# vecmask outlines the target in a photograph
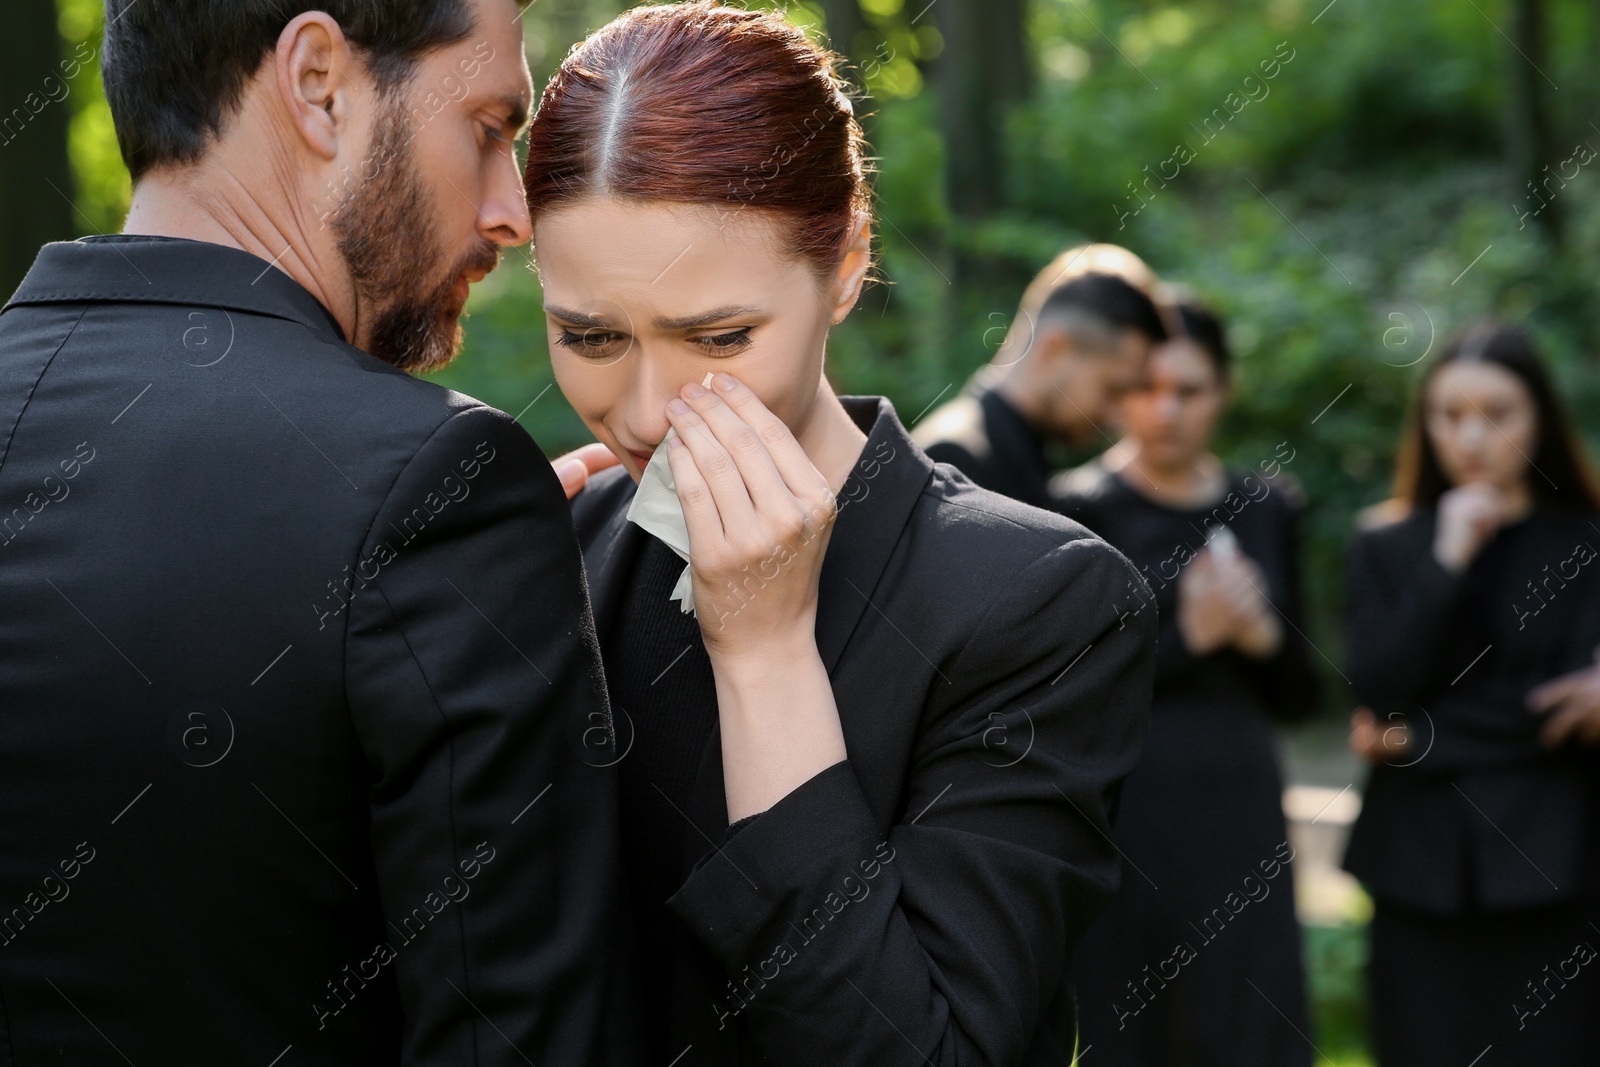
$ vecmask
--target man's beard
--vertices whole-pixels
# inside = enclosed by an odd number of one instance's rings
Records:
[[[409,373],[425,373],[447,366],[461,350],[463,302],[456,293],[458,280],[468,272],[487,272],[498,266],[498,247],[485,240],[442,275],[429,275],[428,266],[444,259],[435,230],[433,208],[421,176],[416,171],[404,104],[389,104],[377,120],[371,153],[363,169],[376,169],[375,175],[355,188],[330,219],[351,276],[362,321],[372,317],[365,348],[371,354]]]

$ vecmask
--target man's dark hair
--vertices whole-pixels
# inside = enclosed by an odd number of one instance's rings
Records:
[[[1119,276],[1107,273],[1091,272],[1076,277],[1053,290],[1039,309],[1039,322],[1061,323],[1074,333],[1086,328],[1090,333],[1119,334],[1130,329],[1139,332],[1154,345],[1167,340],[1169,335],[1157,306],[1148,295]]]
[[[1226,328],[1218,316],[1203,305],[1189,300],[1180,300],[1175,307],[1184,335],[1201,349],[1209,359],[1218,378],[1225,380],[1230,376],[1231,349],[1226,337]]]
[[[363,53],[382,92],[393,88],[409,76],[421,55],[467,38],[474,26],[468,0],[182,0],[107,0],[103,68],[105,89],[125,163],[135,180],[156,166],[195,163],[238,108],[244,90],[290,21],[307,11],[324,11],[337,20],[351,44]]]

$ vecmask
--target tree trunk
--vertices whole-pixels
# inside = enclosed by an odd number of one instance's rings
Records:
[[[985,15],[976,3],[943,3],[934,7],[944,42],[944,51],[935,63],[936,84],[940,99],[940,124],[945,144],[945,174],[949,203],[957,215],[966,218],[983,215],[994,207],[1002,175],[998,155],[1001,141],[992,123],[992,95],[984,67],[983,30]]]
[[[1028,96],[1032,81],[1025,28],[1026,0],[989,0],[983,4],[956,2],[934,4],[945,49],[935,64],[936,81],[941,101],[941,125],[945,140],[947,192],[956,215],[971,219],[994,212],[1004,201],[1003,153],[1006,114],[1010,106]]]
[[[22,279],[42,244],[74,237],[82,224],[76,217],[71,198],[76,195],[68,155],[69,110],[55,0],[6,0],[5,29],[0,34],[0,301],[9,296]]]
[[[1512,45],[1505,51],[1509,65],[1510,104],[1508,145],[1510,169],[1516,184],[1516,200],[1539,212],[1535,219],[1556,242],[1563,240],[1565,209],[1561,189],[1563,184],[1556,172],[1557,165],[1547,98],[1549,61],[1545,41],[1545,0],[1514,0],[1510,38]]]
[[[939,93],[941,130],[945,149],[945,180],[947,200],[956,219],[969,223],[990,216],[1006,204],[1005,129],[1009,109],[1028,95],[1032,82],[1025,25],[1026,0],[987,0],[982,4],[960,0],[945,0],[932,5],[944,42],[944,51],[934,63],[933,80]],[[955,284],[983,278],[989,267],[967,248],[958,235],[953,247]]]
[[[1026,21],[1027,15],[1027,0],[1009,0],[985,5],[992,15],[985,25],[985,47],[990,76],[996,100],[1004,108],[1027,99],[1033,91],[1033,72]]]
[[[831,49],[852,61],[852,67],[857,66],[864,61],[862,37],[867,28],[858,0],[823,0],[822,5]],[[858,72],[852,68],[850,75],[859,85]]]

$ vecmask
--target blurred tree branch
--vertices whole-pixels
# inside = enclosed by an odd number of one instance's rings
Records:
[[[823,0],[822,6],[831,46],[833,50],[851,60],[854,66],[861,62],[862,36],[868,27],[858,0]]]
[[[1508,116],[1508,157],[1519,198],[1532,192],[1547,202],[1536,218],[1549,236],[1559,244],[1563,241],[1565,212],[1561,198],[1541,182],[1546,176],[1545,167],[1557,158],[1546,90],[1555,91],[1545,72],[1550,66],[1546,44],[1546,19],[1545,0],[1514,0],[1510,46],[1507,52],[1510,112]]]
[[[964,220],[976,220],[992,214],[1004,205],[1006,192],[1005,151],[1006,118],[1011,105],[1026,99],[1032,88],[1031,53],[1025,30],[1026,0],[990,0],[982,5],[954,0],[935,0],[931,7],[946,46],[934,65],[941,100],[940,117],[946,152],[945,176],[947,195],[953,213]],[[971,268],[958,253],[957,271],[966,274]]]

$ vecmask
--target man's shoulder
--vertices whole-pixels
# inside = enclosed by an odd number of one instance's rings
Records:
[[[938,407],[921,421],[910,433],[913,442],[934,458],[950,463],[949,452],[963,453],[974,458],[985,459],[990,455],[992,448],[984,414],[979,398],[969,394],[963,394]]]
[[[441,432],[465,432],[507,441],[528,438],[527,433],[511,415],[475,397],[406,372],[343,341],[322,337],[296,324],[279,320],[272,323],[267,336],[276,335],[279,341],[256,353],[257,388],[277,405],[293,404],[310,413],[339,446],[366,453],[396,450],[412,454]]]
[[[1070,513],[1073,508],[1098,503],[1113,494],[1118,487],[1118,482],[1102,454],[1078,466],[1057,472],[1051,479],[1049,487],[1052,500]]]

